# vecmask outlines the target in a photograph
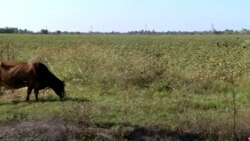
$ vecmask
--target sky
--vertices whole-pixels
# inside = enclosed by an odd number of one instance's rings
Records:
[[[139,30],[172,31],[207,31],[212,29],[212,24],[216,30],[223,30],[227,29],[240,30],[243,28],[250,29],[250,0],[0,0],[0,27],[15,27],[23,29],[28,29],[34,31],[39,31],[42,29],[47,29],[50,31],[62,30],[60,31],[74,31],[87,32],[92,31],[109,32],[114,31],[123,32]]]

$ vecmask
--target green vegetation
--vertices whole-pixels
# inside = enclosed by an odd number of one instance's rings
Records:
[[[5,60],[32,61],[39,61],[45,63],[53,73],[65,81],[66,85],[67,98],[63,102],[51,91],[40,92],[40,102],[33,101],[35,95],[31,95],[32,102],[24,102],[26,94],[26,89],[16,90],[13,94],[9,91],[2,91],[0,95],[0,122],[21,121],[47,119],[61,119],[74,123],[85,123],[89,125],[99,125],[104,126],[112,123],[118,127],[125,123],[138,126],[156,125],[170,130],[190,133],[201,134],[211,140],[218,140],[231,139],[233,132],[233,119],[234,115],[233,94],[235,94],[236,108],[236,134],[241,139],[250,133],[250,125],[248,121],[250,114],[249,104],[250,76],[249,72],[250,66],[250,35],[189,35],[185,36],[179,35],[174,36],[118,35],[13,35],[1,34],[0,39],[0,59]]]

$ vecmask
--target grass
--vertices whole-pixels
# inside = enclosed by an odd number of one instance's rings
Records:
[[[236,90],[237,122],[237,136],[243,138],[250,130],[246,115],[249,115],[249,71],[250,66],[249,61],[250,48],[249,44],[250,36],[238,35],[177,36],[170,36],[98,35],[14,35],[0,34],[0,56],[2,60],[35,61],[40,61],[46,64],[50,70],[66,82],[67,99],[62,102],[52,91],[40,92],[40,101],[24,102],[26,94],[26,89],[17,90],[13,93],[4,91],[0,95],[0,122],[5,123],[16,121],[51,119],[61,119],[74,123],[83,123],[89,125],[100,125],[112,124],[119,126],[125,123],[138,126],[144,126],[155,125],[175,131],[181,131],[191,133],[204,134],[210,140],[218,140],[231,139],[233,124],[233,98],[232,90]],[[34,95],[30,98],[34,100]]]

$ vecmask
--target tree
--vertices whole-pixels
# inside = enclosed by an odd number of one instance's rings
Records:
[[[46,29],[41,29],[41,34],[48,34],[50,32]]]
[[[250,32],[248,29],[242,28],[243,29],[239,32],[242,34],[249,34]]]
[[[61,34],[62,33],[59,29],[58,31],[57,29],[56,34]]]
[[[18,28],[11,28],[8,27],[4,28],[0,28],[0,33],[18,33]]]

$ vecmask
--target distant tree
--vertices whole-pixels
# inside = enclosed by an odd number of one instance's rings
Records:
[[[233,34],[234,32],[234,30],[225,29],[224,33],[227,34]]]
[[[0,28],[0,33],[18,33],[18,28],[11,28],[8,27],[4,28]]]
[[[243,29],[239,32],[242,34],[249,34],[250,32],[248,29],[242,28]]]
[[[0,33],[5,33],[5,29],[4,28],[0,28]]]
[[[62,31],[58,30],[57,29],[56,34],[61,34],[61,32]]]
[[[26,29],[20,29],[19,28],[18,33],[31,33],[33,32]]]
[[[48,34],[50,32],[46,29],[41,29],[41,34]]]

